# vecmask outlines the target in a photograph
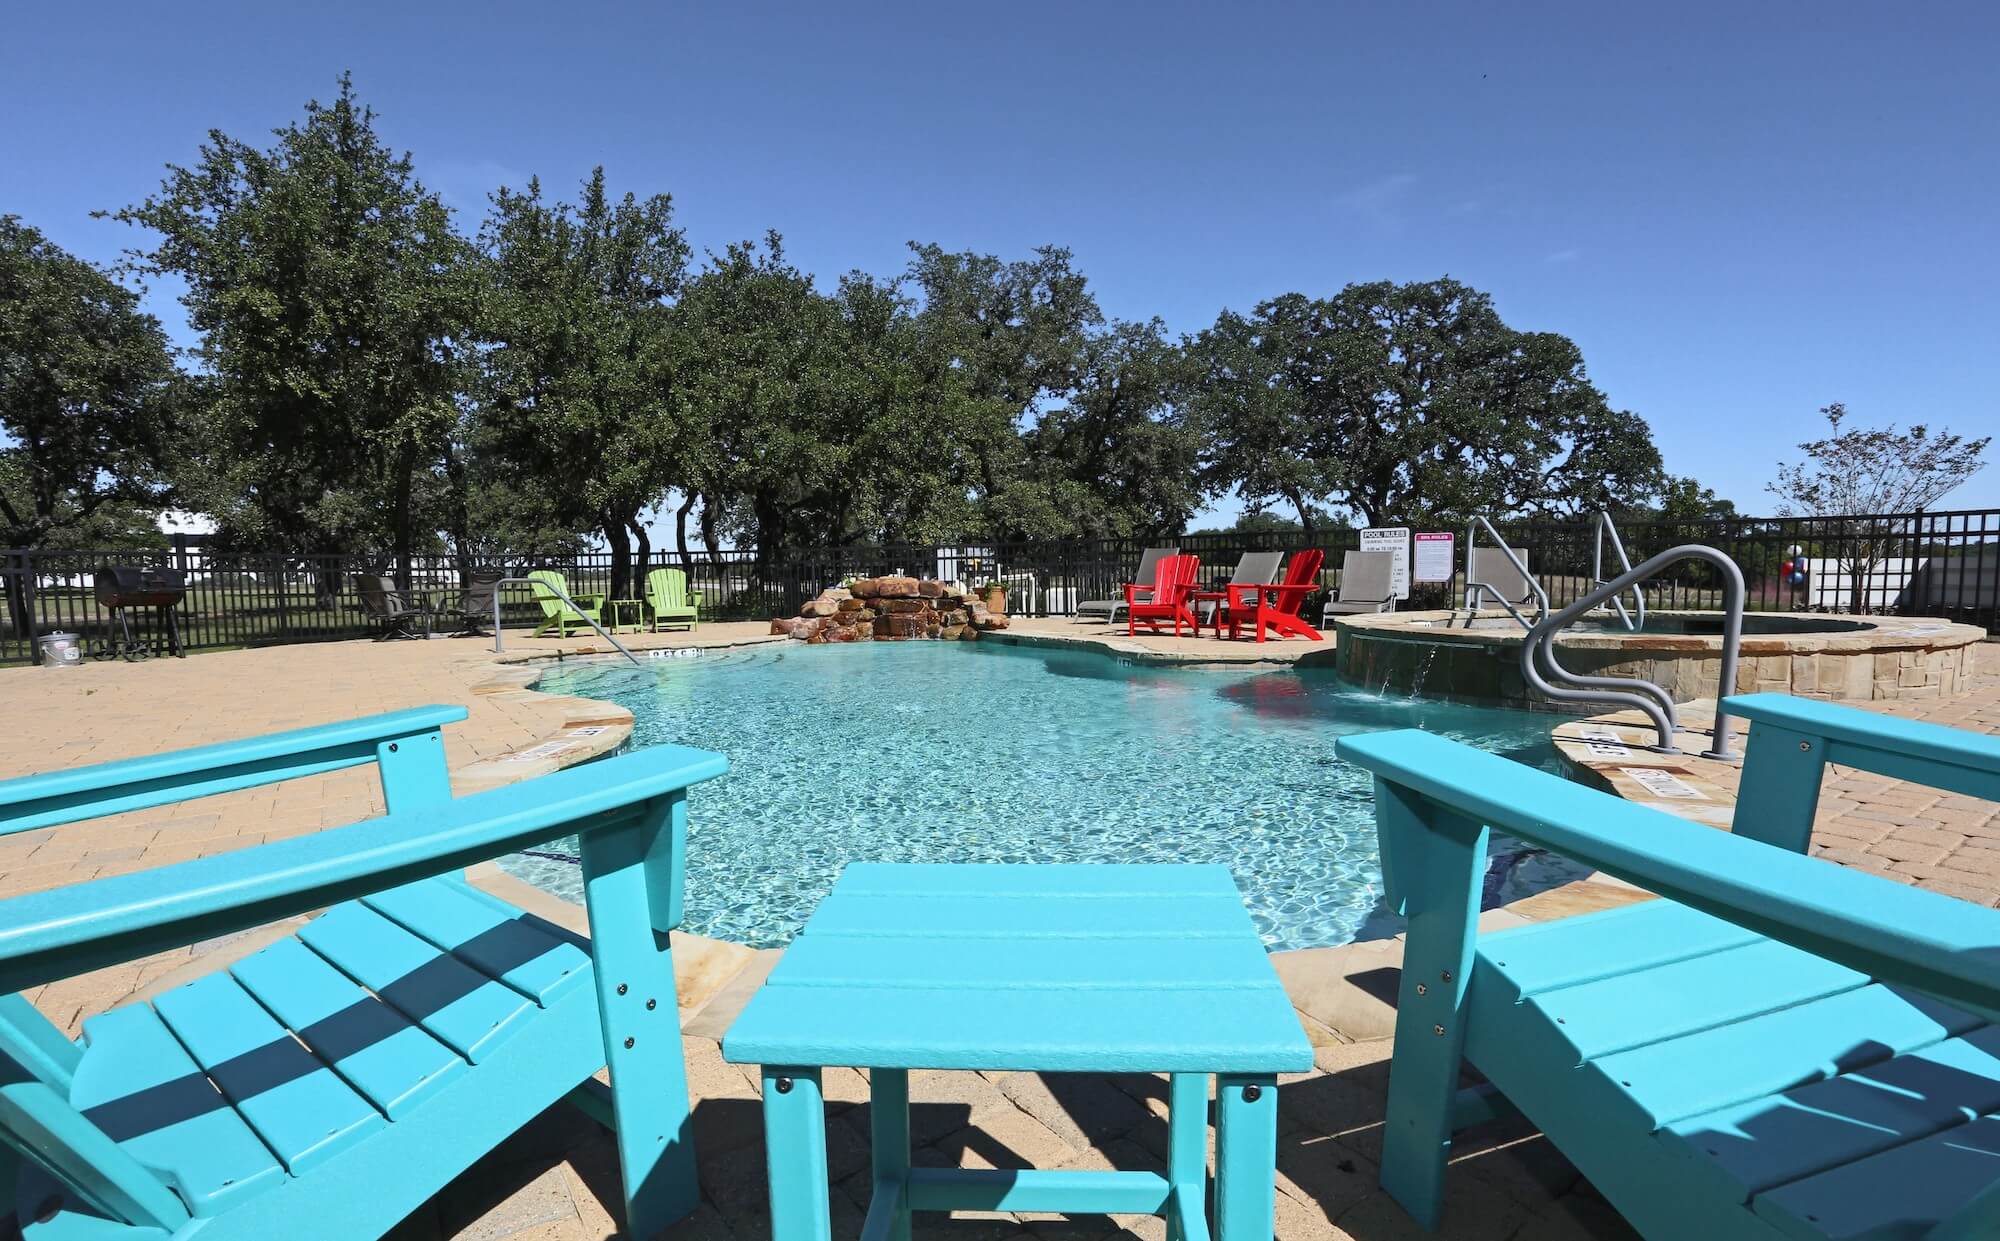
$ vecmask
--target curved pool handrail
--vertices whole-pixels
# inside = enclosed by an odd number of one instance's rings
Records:
[[[620,652],[637,668],[645,667],[628,648],[581,609],[568,594],[545,579],[508,576],[494,581],[493,606],[494,652],[502,653],[501,600],[501,587],[511,584],[527,585],[553,593],[581,619]]]
[[[1614,551],[1624,571],[1629,572],[1632,566],[1621,539],[1608,511],[1600,510],[1597,515],[1593,554],[1593,584],[1602,585],[1605,581],[1603,570],[1603,551],[1607,535]],[[1610,601],[1613,608],[1628,631],[1637,631],[1643,628],[1646,618],[1646,600],[1642,585],[1635,581],[1631,587],[1634,600],[1636,617],[1627,611],[1621,597],[1613,596]]]
[[[1538,580],[1530,572],[1519,554],[1507,543],[1484,515],[1474,515],[1467,524],[1466,555],[1468,628],[1479,607],[1478,600],[1480,593],[1488,593],[1525,629],[1532,630],[1534,624],[1547,616],[1550,608],[1549,596]],[[1536,622],[1531,623],[1521,614],[1520,610],[1495,587],[1473,577],[1475,538],[1478,529],[1484,529],[1496,547],[1525,581],[1537,602]]]
[[[1552,646],[1557,633],[1591,610],[1670,564],[1686,559],[1698,559],[1715,565],[1723,574],[1724,620],[1717,704],[1710,748],[1703,757],[1730,758],[1731,725],[1721,706],[1722,698],[1734,691],[1746,594],[1741,570],[1729,556],[1707,546],[1690,544],[1668,549],[1590,591],[1560,611],[1541,617],[1522,644],[1521,667],[1526,683],[1554,702],[1601,702],[1636,709],[1647,715],[1659,735],[1655,749],[1663,753],[1679,753],[1674,744],[1676,717],[1670,695],[1657,684],[1625,678],[1588,677],[1566,672],[1555,659]],[[1586,688],[1565,688],[1552,684],[1544,674],[1544,665],[1569,685]]]

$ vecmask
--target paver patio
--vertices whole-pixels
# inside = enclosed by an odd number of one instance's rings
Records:
[[[532,666],[499,664],[484,642],[438,641],[295,646],[66,670],[0,669],[0,779],[432,702],[465,703],[471,717],[448,732],[449,756],[460,791],[535,774],[618,743],[625,714],[616,706],[531,692]],[[1424,1236],[1375,1185],[1388,1048],[1384,1033],[1400,950],[1394,941],[1281,955],[1277,964],[1317,1046],[1317,1068],[1281,1089],[1278,1236],[1377,1241]],[[1165,1082],[1156,1078],[914,1074],[911,1093],[919,1163],[991,1167],[1158,1168],[1165,1154]],[[0,840],[0,896],[211,854],[343,823],[381,811],[370,776],[346,771],[291,784]],[[615,1234],[616,1162],[609,1139],[579,1114],[557,1107],[474,1167],[393,1235],[417,1238],[600,1238]],[[699,957],[684,1019],[704,1191],[701,1211],[665,1235],[676,1238],[766,1237],[760,1110],[753,1078],[721,1060],[716,1039],[770,957],[737,949]],[[2000,903],[2000,849],[1990,808],[1835,771],[1815,851],[1990,904]],[[1517,1120],[1471,1130],[1459,1144],[1444,1238],[1484,1241],[1546,1241],[1633,1235],[1558,1153]],[[268,937],[255,933],[45,987],[30,998],[72,1032],[83,1015],[171,985],[182,975],[252,950]],[[857,1230],[867,1197],[865,1079],[844,1070],[827,1074],[835,1235]],[[1052,620],[1019,622],[1009,632],[1044,640],[1083,639],[1138,658],[1294,660],[1319,644],[1125,638],[1123,628]],[[1163,1237],[1155,1219],[995,1217],[924,1220],[923,1235],[988,1238]],[[1986,677],[1961,699],[1883,705],[1896,712],[2000,732],[2000,678]],[[1639,897],[1609,884],[1581,884],[1533,897],[1490,919],[1547,918]],[[634,647],[767,641],[763,625],[704,624],[698,634],[632,635]],[[510,657],[591,651],[595,641],[508,638]],[[580,913],[547,897],[536,908],[572,920]]]

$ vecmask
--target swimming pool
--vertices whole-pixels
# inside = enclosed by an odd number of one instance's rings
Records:
[[[1340,735],[1415,726],[1538,765],[1553,765],[1549,716],[1364,693],[1329,671],[1133,665],[1093,650],[919,641],[843,646],[764,645],[631,665],[569,662],[545,675],[537,688],[618,702],[635,714],[634,746],[676,742],[726,753],[731,773],[691,790],[686,930],[759,947],[787,943],[848,861],[971,862],[1221,862],[1231,867],[1259,930],[1271,948],[1323,947],[1386,931],[1368,776],[1333,756]],[[576,902],[582,898],[572,839],[502,861],[507,871]],[[1518,878],[1519,857],[1501,862],[1489,890]]]

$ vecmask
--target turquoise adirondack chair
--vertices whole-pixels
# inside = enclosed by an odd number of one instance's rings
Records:
[[[1642,1235],[1659,1241],[1830,1238],[1966,1241],[2000,1234],[2000,1025],[2000,912],[1803,855],[1824,763],[1840,763],[1986,799],[2000,799],[2000,740],[1777,694],[1726,699],[1729,712],[1754,721],[1734,833],[1705,828],[1423,732],[1399,731],[1340,739],[1339,753],[1374,773],[1378,826],[1390,902],[1409,916],[1382,1160],[1382,1184],[1425,1226],[1437,1226],[1452,1131],[1517,1107],[1555,1143]],[[1665,897],[1620,909],[1474,937],[1490,829],[1522,837]],[[1490,1086],[1459,1091],[1461,1058],[1485,1074]]]
[[[667,626],[677,625],[692,630],[698,628],[700,592],[688,590],[685,571],[674,568],[660,568],[649,573],[646,582],[647,603],[652,630],[657,631]]]
[[[531,590],[545,617],[544,623],[532,632],[531,636],[540,637],[553,630],[559,637],[567,637],[570,628],[586,628],[585,619],[602,623],[601,611],[605,596],[598,594],[576,594],[570,591],[566,577],[558,571],[543,569],[524,575],[534,583]],[[562,600],[566,594],[575,604],[574,609]]]
[[[720,755],[660,746],[461,799],[450,794],[440,726],[465,718],[463,707],[432,707],[0,783],[0,834],[21,832],[366,764],[377,766],[389,812],[380,818],[224,854],[0,901],[0,991],[0,1074],[0,1174],[28,1241],[164,1238],[228,1241],[378,1237],[539,1111],[566,1097],[616,1129],[631,1233],[645,1237],[695,1208],[697,1190],[668,931],[680,918],[686,786],[726,770]],[[330,906],[293,936],[196,981],[86,1019],[82,1038],[72,1043],[18,992],[53,981]],[[592,940],[585,944],[468,885],[457,873],[468,864],[571,833],[580,834]],[[610,1058],[610,1099],[592,1079]]]

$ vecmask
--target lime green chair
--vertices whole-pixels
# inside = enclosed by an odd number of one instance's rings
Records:
[[[602,624],[601,609],[605,597],[601,594],[577,594],[570,591],[565,576],[556,570],[537,570],[526,575],[531,582],[535,598],[543,610],[545,621],[532,635],[538,637],[553,631],[560,637],[566,637],[570,628],[586,628],[585,620]],[[564,594],[575,602],[574,609],[563,601]]]
[[[682,569],[662,568],[648,573],[646,599],[654,632],[666,626],[682,626],[692,630],[698,627],[699,617],[700,592],[688,590],[686,575]]]

